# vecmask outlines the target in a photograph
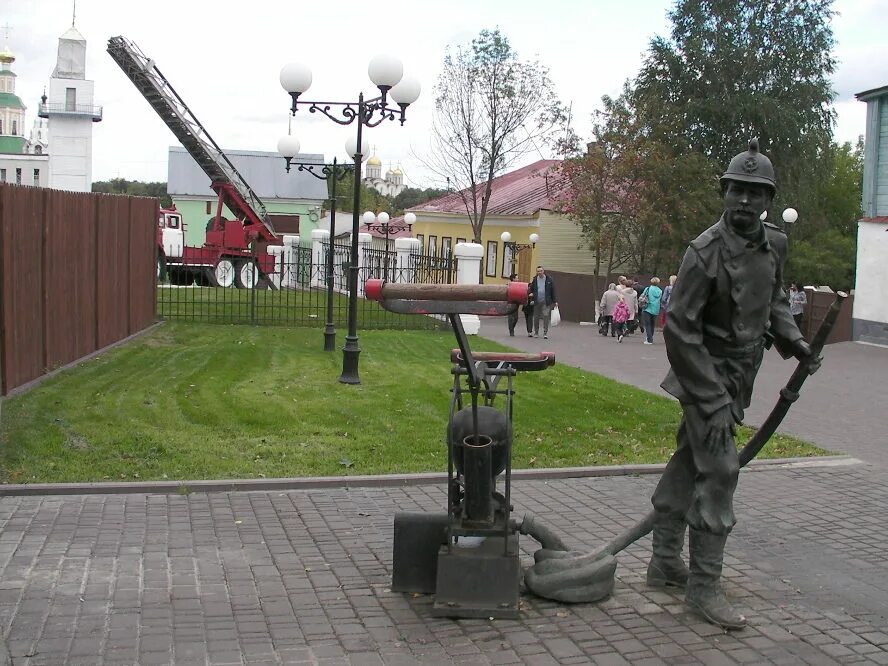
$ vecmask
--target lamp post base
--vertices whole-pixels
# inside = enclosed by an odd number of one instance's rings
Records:
[[[343,350],[343,370],[339,380],[340,383],[353,384],[361,384],[358,371],[359,364],[358,359],[361,350],[358,346],[358,340],[357,336],[346,336],[346,340]]]
[[[334,326],[328,322],[324,331],[324,351],[331,352],[335,351],[335,347],[336,335]]]

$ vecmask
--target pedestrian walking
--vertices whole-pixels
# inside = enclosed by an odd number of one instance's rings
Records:
[[[659,278],[655,276],[651,278],[649,286],[643,290],[641,298],[640,307],[642,310],[643,331],[646,337],[644,344],[652,345],[655,329],[656,322],[659,315],[662,291],[659,287]]]
[[[600,309],[599,326],[599,333],[607,337],[609,327],[612,338],[616,336],[612,323],[614,308],[619,300],[620,294],[617,290],[615,283],[611,283],[605,291],[599,304]]]
[[[638,324],[638,298],[637,293],[631,285],[627,282],[621,292],[624,298],[630,314],[629,319],[626,323],[625,330],[626,335],[634,334]]]
[[[800,330],[802,329],[802,322],[807,301],[806,291],[802,290],[796,282],[790,283],[789,293],[790,311],[796,323]]]
[[[507,323],[510,337],[514,337],[515,332],[515,328],[519,317],[518,310],[517,305],[514,312],[509,314],[507,319]],[[517,280],[517,274],[513,273],[509,277],[509,281],[513,282]]]
[[[548,332],[552,308],[557,306],[554,283],[551,276],[546,275],[543,266],[537,266],[536,276],[529,285],[529,293],[533,293],[534,303],[534,311],[533,320],[535,337],[539,337],[541,323],[543,330],[543,337],[548,339]]]
[[[671,296],[677,277],[676,275],[670,275],[669,280],[669,284],[663,289],[663,293],[661,297],[660,322],[661,329],[666,325],[669,303]]]
[[[626,299],[624,295],[620,294],[618,298],[618,302],[614,309],[613,320],[613,324],[617,337],[618,342],[622,343],[624,336],[626,323],[629,319],[630,315],[629,309],[626,303]]]

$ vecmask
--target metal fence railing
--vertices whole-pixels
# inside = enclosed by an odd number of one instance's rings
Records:
[[[328,289],[327,264],[317,262],[318,255],[312,256],[311,247],[298,247],[278,258],[271,268],[267,255],[236,258],[231,267],[240,278],[229,281],[212,266],[186,267],[168,259],[165,272],[157,284],[157,314],[161,319],[194,321],[210,323],[246,323],[260,325],[278,325],[323,327],[327,320],[327,301],[331,299],[334,327],[345,329],[348,319],[348,281],[351,251],[347,244],[335,243],[333,249],[332,291]],[[447,325],[438,318],[398,314],[384,310],[378,303],[364,299],[363,286],[369,278],[385,278],[392,282],[429,282],[444,284],[456,282],[456,261],[451,258],[411,255],[405,265],[398,266],[397,254],[383,250],[363,249],[358,276],[358,328],[363,329],[438,329]],[[323,243],[321,257],[328,256],[329,244]],[[220,279],[231,286],[220,286]]]

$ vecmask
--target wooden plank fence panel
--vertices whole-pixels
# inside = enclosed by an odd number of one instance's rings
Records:
[[[45,229],[45,280],[44,284],[46,324],[46,357],[49,370],[65,365],[94,351],[96,343],[95,326],[96,319],[95,282],[95,219],[93,198],[87,194],[73,194],[48,189]]]
[[[103,196],[97,199],[97,253],[98,337],[98,348],[104,347],[128,335],[128,307],[126,300],[129,279],[128,262],[129,231],[128,216],[128,200],[124,197]]]
[[[156,316],[156,229],[159,212],[159,204],[156,199],[144,198],[131,198],[130,221],[129,265],[130,269],[129,292],[130,313],[129,330],[131,334],[143,329],[152,324]],[[146,284],[151,285],[151,289],[145,288]]]
[[[0,394],[5,394],[58,367],[74,361],[146,328],[154,321],[156,290],[154,272],[155,230],[158,203],[154,199],[71,192],[0,184]]]
[[[42,312],[43,277],[42,272],[42,225],[44,202],[39,189],[6,185],[0,191],[3,202],[2,243],[4,276],[2,300],[3,308],[3,392],[35,379],[44,373],[44,324]]]

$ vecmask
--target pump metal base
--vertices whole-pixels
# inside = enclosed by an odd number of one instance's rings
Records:
[[[442,546],[438,554],[436,599],[432,609],[432,615],[437,616],[463,618],[490,618],[513,619],[519,617],[519,585],[521,573],[518,551],[518,534],[508,536],[508,549],[505,548],[504,537],[494,536],[483,538],[460,537],[459,541],[449,546]]]

